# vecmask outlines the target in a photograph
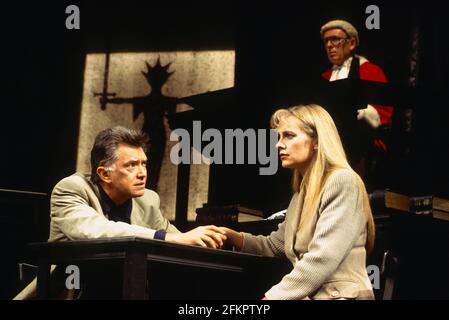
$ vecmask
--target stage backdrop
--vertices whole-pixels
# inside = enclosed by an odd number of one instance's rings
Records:
[[[149,174],[150,183],[157,181],[156,190],[161,198],[161,208],[165,216],[171,220],[175,219],[176,186],[177,180],[177,166],[170,162],[170,149],[176,142],[169,141],[170,133],[166,113],[183,111],[191,107],[182,102],[182,98],[203,93],[234,87],[235,52],[231,50],[224,51],[200,51],[113,53],[93,53],[86,56],[83,93],[80,120],[77,161],[77,172],[90,172],[89,154],[96,134],[103,129],[117,125],[121,125],[144,130],[149,134],[152,144],[147,155],[150,161],[155,159],[150,166],[153,172]],[[195,220],[195,209],[207,201],[208,194],[209,166],[205,164],[195,165],[191,164],[188,211],[188,220]],[[156,157],[159,153],[163,154],[161,160]],[[154,176],[154,172],[159,172],[158,179]]]

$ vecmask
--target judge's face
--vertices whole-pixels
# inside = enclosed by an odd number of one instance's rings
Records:
[[[105,186],[105,190],[113,201],[117,204],[122,203],[131,198],[135,197],[139,197],[144,194],[147,175],[147,170],[146,166],[147,162],[147,158],[144,151],[141,147],[136,147],[120,144],[117,150],[117,154],[118,158],[112,166],[112,170],[107,173],[106,180],[103,180]]]
[[[323,35],[323,41],[326,52],[328,59],[332,64],[337,65],[342,65],[344,61],[352,55],[352,53],[356,46],[356,42],[355,38],[349,39],[347,35],[343,30],[339,29],[331,29],[326,31]]]
[[[316,144],[315,139],[312,138],[301,129],[299,120],[295,117],[289,116],[281,122],[278,128],[279,139],[276,146],[279,151],[282,167],[287,168],[298,169],[303,176],[310,165],[314,152],[315,152],[314,147]]]

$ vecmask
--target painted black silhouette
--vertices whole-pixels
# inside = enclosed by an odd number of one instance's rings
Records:
[[[107,93],[107,86],[104,93],[95,95],[100,96],[100,102],[103,110],[107,104],[133,104],[133,121],[142,113],[144,114],[144,122],[142,130],[148,134],[150,138],[150,145],[148,155],[149,166],[148,167],[148,181],[150,189],[157,190],[158,181],[167,139],[165,132],[164,121],[166,114],[176,113],[176,105],[180,99],[162,95],[162,87],[174,72],[168,72],[171,63],[162,66],[159,57],[156,63],[153,67],[146,61],[147,72],[142,71],[142,73],[151,87],[151,91],[147,96],[129,97],[117,97],[112,93]],[[107,80],[108,59],[106,59],[105,78]]]

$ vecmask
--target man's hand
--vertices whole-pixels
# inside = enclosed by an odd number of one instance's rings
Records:
[[[362,119],[368,123],[374,129],[379,127],[381,123],[379,114],[378,113],[376,109],[370,105],[367,105],[367,108],[363,109],[359,109],[357,112],[357,118],[358,120],[362,120]]]
[[[217,248],[221,248],[224,242],[227,238],[225,234],[225,231],[213,225],[207,226],[201,226],[187,232],[183,233],[166,233],[166,241],[183,244],[198,245],[204,247]]]

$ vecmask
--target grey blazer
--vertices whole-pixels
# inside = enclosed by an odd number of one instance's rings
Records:
[[[90,181],[89,176],[78,173],[76,173],[57,182],[52,192],[51,197],[51,217],[49,241],[57,241],[91,239],[116,237],[127,236],[136,236],[153,239],[155,231],[163,229],[169,232],[179,232],[177,228],[171,224],[162,214],[160,210],[160,199],[156,192],[146,189],[144,195],[140,197],[132,199],[131,224],[111,221],[104,214],[100,204],[98,187]]]
[[[303,200],[303,194],[294,194],[287,211],[285,221],[279,225],[278,230],[273,232],[268,236],[256,236],[243,232],[244,241],[242,251],[246,252],[272,256],[286,257],[291,263],[293,267],[292,271],[284,276],[281,281],[264,294],[268,299],[374,299],[372,287],[366,271],[366,252],[365,248],[367,223],[363,208],[362,194],[359,190],[355,174],[349,170],[341,169],[333,173],[325,184],[316,213],[312,219],[298,230]]]

